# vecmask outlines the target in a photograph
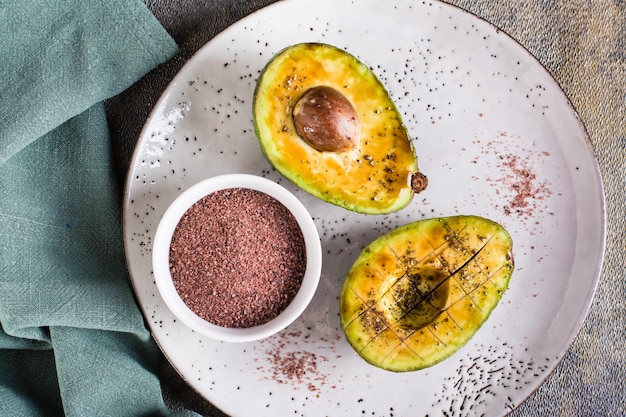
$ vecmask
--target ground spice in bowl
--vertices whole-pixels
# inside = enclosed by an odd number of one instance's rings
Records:
[[[253,189],[236,187],[217,190],[200,199],[187,210],[174,230],[169,250],[169,265],[173,283],[183,302],[198,316],[209,322],[222,327],[237,328],[247,328],[263,324],[278,316],[291,302],[299,290],[306,268],[306,249],[303,234],[293,214],[274,197]]]

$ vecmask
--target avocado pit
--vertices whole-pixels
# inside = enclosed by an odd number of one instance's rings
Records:
[[[330,86],[317,86],[306,91],[294,106],[292,114],[297,134],[312,147],[323,152],[343,152],[355,148],[360,140],[360,125],[357,113],[350,101],[340,92]]]

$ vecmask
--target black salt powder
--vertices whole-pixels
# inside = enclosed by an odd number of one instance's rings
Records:
[[[306,265],[306,255],[304,237],[293,214],[278,200],[260,191],[244,188],[231,188],[213,192],[192,205],[182,217],[174,232],[170,247],[169,262],[174,285],[185,304],[197,315],[218,326],[236,328],[248,328],[268,322],[282,312],[294,298],[302,282]]]

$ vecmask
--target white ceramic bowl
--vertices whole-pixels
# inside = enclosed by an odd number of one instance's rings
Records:
[[[246,174],[226,174],[204,180],[191,187],[178,196],[165,212],[158,226],[154,240],[152,258],[154,275],[158,289],[167,306],[179,320],[195,331],[212,339],[228,342],[246,342],[261,339],[281,331],[301,315],[311,300],[317,288],[320,276],[322,260],[321,245],[317,229],[309,213],[302,203],[290,192],[279,184],[262,177]],[[230,328],[218,326],[203,319],[194,313],[183,301],[175,288],[169,268],[169,251],[172,237],[176,227],[184,213],[196,202],[211,193],[228,188],[246,188],[260,191],[278,200],[293,214],[303,234],[306,250],[306,268],[300,288],[291,303],[274,319],[261,325],[247,328]]]

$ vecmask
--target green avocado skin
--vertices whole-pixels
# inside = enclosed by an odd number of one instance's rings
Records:
[[[500,224],[486,218],[470,215],[463,215],[423,220],[408,224],[381,236],[364,248],[353,264],[344,282],[340,298],[340,320],[347,340],[357,353],[368,363],[386,370],[398,372],[413,371],[430,367],[449,357],[464,346],[485,323],[507,289],[514,267],[511,236]]]

